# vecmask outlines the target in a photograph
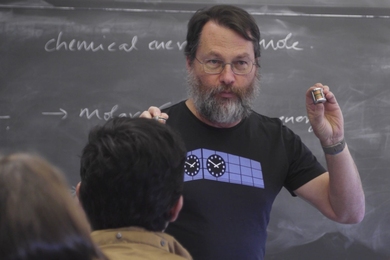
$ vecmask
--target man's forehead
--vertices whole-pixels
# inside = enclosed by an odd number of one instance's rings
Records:
[[[212,50],[208,52],[203,52],[202,55],[208,58],[213,58],[222,59],[226,58],[224,54],[217,51]],[[234,56],[235,59],[250,59],[254,56],[247,52],[243,52],[241,53],[230,53],[229,57],[230,56]]]
[[[231,29],[217,24],[213,22],[207,22],[203,28],[199,41],[198,52],[205,54],[213,55],[218,56],[227,56],[247,57],[254,58],[254,47],[252,41],[246,39],[236,32]]]

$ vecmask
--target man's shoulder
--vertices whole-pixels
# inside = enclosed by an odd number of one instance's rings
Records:
[[[250,115],[249,118],[255,120],[259,120],[267,122],[267,121],[277,123],[281,123],[281,122],[280,118],[272,117],[261,114],[253,110],[252,110]]]
[[[260,125],[268,127],[272,126],[275,127],[279,128],[283,126],[283,122],[279,119],[281,118],[271,117],[267,116],[254,111],[253,110],[247,119],[247,122],[251,125]]]
[[[169,106],[160,110],[165,113],[170,113],[172,111],[180,110],[186,107],[185,103],[186,101],[186,100],[181,100],[183,101],[180,101]]]

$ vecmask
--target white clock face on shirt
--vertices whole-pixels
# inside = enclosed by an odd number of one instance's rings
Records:
[[[225,173],[226,169],[226,164],[223,158],[220,156],[216,154],[212,155],[207,158],[207,169],[210,173],[211,175],[215,177],[219,177],[223,175]]]
[[[188,155],[185,164],[185,173],[190,176],[194,176],[199,173],[200,167],[200,161],[198,157],[194,155]]]

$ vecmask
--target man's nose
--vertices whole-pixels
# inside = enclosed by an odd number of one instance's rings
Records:
[[[229,85],[235,82],[235,75],[232,69],[232,65],[230,63],[226,63],[223,68],[222,72],[220,74],[220,82],[222,82],[227,85]],[[230,66],[227,66],[228,65]]]

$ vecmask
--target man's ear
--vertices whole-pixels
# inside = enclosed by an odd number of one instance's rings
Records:
[[[180,196],[180,197],[176,203],[175,203],[170,212],[171,217],[170,222],[174,222],[177,218],[183,206],[183,196]]]
[[[79,196],[80,190],[81,182],[79,182],[76,187],[76,191],[75,189],[76,193],[76,195],[79,201],[80,201],[80,194]]]

